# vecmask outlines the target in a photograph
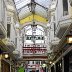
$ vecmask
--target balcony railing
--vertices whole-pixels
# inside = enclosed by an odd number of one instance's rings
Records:
[[[14,51],[16,47],[14,42],[12,40],[11,42],[9,38],[5,38],[7,39],[3,39],[4,44],[8,47],[8,50],[13,51]]]
[[[28,54],[31,55],[35,54],[36,55],[41,54],[45,54],[47,50],[45,46],[45,48],[39,47],[24,47],[23,50],[23,55],[27,54],[28,56]]]
[[[71,19],[69,15],[65,15],[67,16],[62,16],[58,22],[57,29],[56,27],[56,32],[55,33],[58,38],[61,38],[66,30],[70,25],[72,22],[72,17]]]
[[[40,55],[38,56],[23,56],[23,60],[47,60],[48,58],[48,56],[46,55]]]

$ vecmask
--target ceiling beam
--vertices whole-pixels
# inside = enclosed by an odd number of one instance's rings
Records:
[[[46,23],[48,22],[47,19],[35,14],[34,13],[34,17],[33,18],[33,14],[25,18],[20,20],[20,24],[24,24],[28,22],[32,22],[34,20],[39,22]]]

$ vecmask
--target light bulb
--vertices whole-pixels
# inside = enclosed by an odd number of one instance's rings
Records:
[[[5,54],[5,58],[8,58],[10,56],[7,54]]]
[[[51,60],[50,63],[51,64],[52,64]]]
[[[72,37],[69,37],[68,41],[70,42],[68,43],[72,43]]]

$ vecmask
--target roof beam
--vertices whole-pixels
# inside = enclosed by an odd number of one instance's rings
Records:
[[[42,23],[47,23],[47,19],[46,18],[44,18],[38,15],[35,14],[33,15],[33,14],[25,18],[20,20],[20,24],[25,24],[25,23],[33,21],[34,19],[35,21],[42,22]],[[33,17],[34,16],[34,17]]]

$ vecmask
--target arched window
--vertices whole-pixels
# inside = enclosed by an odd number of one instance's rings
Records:
[[[25,42],[28,43],[33,43],[34,39],[35,41],[35,43],[44,43],[44,34],[45,36],[44,28],[42,26],[38,25],[37,24],[34,30],[33,26],[29,25],[24,27],[25,31],[26,38]]]

